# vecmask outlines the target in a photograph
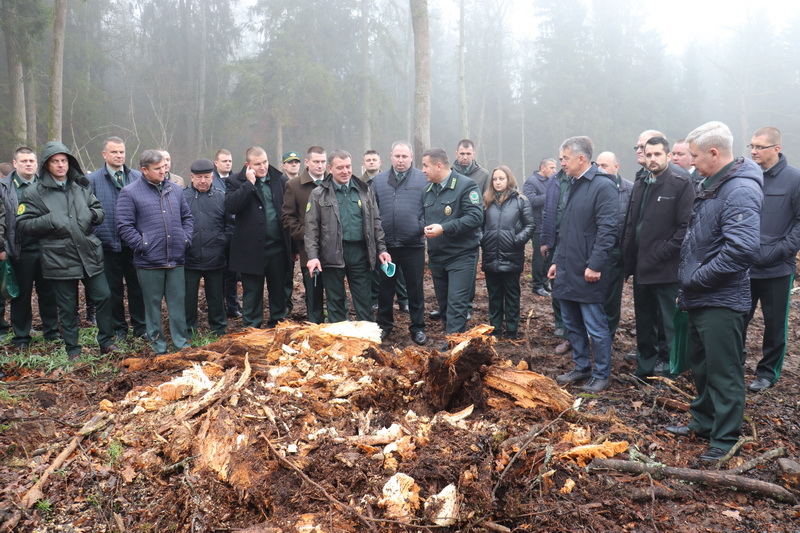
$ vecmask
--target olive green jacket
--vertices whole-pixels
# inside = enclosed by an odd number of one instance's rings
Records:
[[[40,239],[42,273],[45,278],[67,280],[94,276],[103,272],[103,254],[101,241],[93,234],[93,226],[99,225],[103,221],[105,214],[99,201],[92,192],[91,184],[81,171],[80,166],[63,144],[50,141],[45,147],[41,158],[40,179],[27,189],[20,201],[17,213],[17,229],[19,233]],[[61,153],[67,155],[70,163],[66,187],[60,187],[48,171],[46,163],[51,156]]]

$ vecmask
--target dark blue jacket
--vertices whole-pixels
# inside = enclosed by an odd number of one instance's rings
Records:
[[[182,191],[193,217],[193,232],[191,240],[191,246],[186,250],[185,269],[206,271],[220,269],[226,266],[225,250],[229,243],[232,226],[232,221],[225,211],[225,192],[218,189],[212,185],[208,192],[200,192],[191,184]]]
[[[103,249],[115,252],[122,252],[122,243],[116,230],[116,205],[120,190],[113,183],[112,178],[108,173],[107,165],[103,166],[87,176],[92,186],[93,192],[100,202],[106,214],[104,221],[94,228],[94,232],[103,244]],[[143,176],[140,171],[123,166],[124,180],[124,185],[127,186]]]
[[[538,172],[534,172],[524,183],[522,193],[529,201],[533,210],[533,214],[535,225],[534,232],[540,232],[542,224],[542,213],[546,198],[546,192],[552,178],[546,178]]]
[[[723,307],[742,312],[750,311],[751,299],[749,269],[758,255],[760,236],[760,213],[763,196],[761,188],[763,180],[761,169],[751,160],[739,157],[731,166],[711,187],[701,191],[695,199],[691,219],[682,245],[678,273],[680,290],[679,303],[681,309],[686,310],[709,307]]]
[[[134,251],[134,267],[144,269],[171,268],[183,266],[185,261],[185,252],[191,243],[191,238],[193,231],[193,218],[183,194],[181,187],[165,179],[161,191],[143,177],[122,189],[117,202],[116,225],[120,237]]]
[[[542,210],[541,226],[536,229],[541,234],[540,245],[547,245],[551,251],[555,246],[557,230],[557,216],[560,193],[560,180],[565,171],[559,170],[557,174],[550,178],[547,184],[545,195],[545,199]]]
[[[786,276],[796,273],[796,255],[800,247],[800,170],[789,165],[784,155],[780,153],[778,162],[769,169],[763,172],[763,206],[761,212],[761,226],[760,251],[750,271],[750,277],[754,279],[766,279]]]
[[[427,185],[427,177],[419,170],[412,167],[398,186],[393,169],[377,174],[371,183],[378,205],[380,213],[386,248],[401,247],[424,247],[424,238],[423,234],[424,222],[422,195],[424,189]]]
[[[515,190],[511,190],[507,200],[501,204],[493,202],[484,210],[483,237],[481,242],[482,254],[482,271],[487,272],[521,272],[524,267],[524,252],[526,243],[530,240],[534,227],[534,220],[530,201]]]
[[[611,280],[611,254],[617,239],[619,211],[619,194],[613,177],[604,173],[593,163],[580,179],[576,179],[569,189],[567,201],[558,235],[553,261],[556,266],[556,276],[553,286],[553,297],[583,303],[604,303]],[[585,268],[600,272],[601,277],[599,281],[591,283],[585,280]]]

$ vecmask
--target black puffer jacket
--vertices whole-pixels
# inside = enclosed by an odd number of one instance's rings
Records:
[[[531,238],[534,228],[533,211],[529,201],[515,190],[511,190],[507,200],[501,204],[493,201],[484,212],[483,238],[481,242],[482,254],[482,271],[487,272],[522,272],[524,265],[524,249],[526,244]]]
[[[760,214],[763,198],[762,188],[763,176],[759,167],[749,159],[736,159],[726,173],[707,189],[701,191],[695,199],[692,214],[687,232],[682,244],[678,273],[680,289],[679,302],[680,309],[687,310],[709,307],[723,307],[742,312],[749,312],[751,299],[749,269],[758,256],[760,239]]]

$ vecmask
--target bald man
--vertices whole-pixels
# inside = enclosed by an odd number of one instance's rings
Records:
[[[612,340],[615,335],[620,319],[621,301],[624,283],[622,264],[622,241],[628,207],[633,187],[633,183],[621,177],[619,173],[620,164],[616,155],[612,152],[606,151],[597,156],[596,163],[602,171],[614,177],[618,193],[619,217],[615,244],[611,254],[611,266],[610,275],[612,279],[604,306]]]

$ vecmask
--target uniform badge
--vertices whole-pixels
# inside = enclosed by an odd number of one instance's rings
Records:
[[[474,191],[470,192],[469,197],[472,203],[476,204],[480,203],[480,200],[479,195],[477,191]]]
[[[26,209],[25,204],[19,204],[17,212],[17,216],[24,214],[24,213]]]
[[[448,216],[452,214],[452,209],[450,205],[446,206],[444,210],[444,214]]]
[[[307,202],[306,211],[307,212],[309,212],[311,207],[311,202],[309,202],[311,201]]]

